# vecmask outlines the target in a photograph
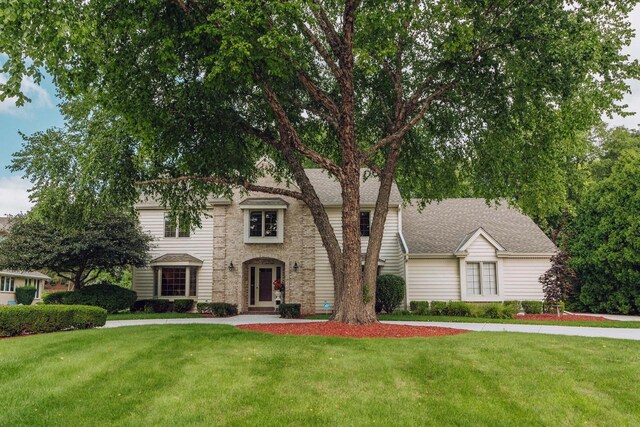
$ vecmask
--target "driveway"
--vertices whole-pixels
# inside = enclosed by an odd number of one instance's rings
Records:
[[[435,322],[400,321],[384,321],[383,323],[417,326],[434,326],[486,332],[510,332],[589,337],[635,340],[640,340],[640,329],[586,327],[544,325],[477,323]],[[164,319],[119,320],[106,322],[105,328],[112,328],[130,326],[176,324],[218,324],[235,326],[246,324],[279,323],[293,323],[320,322],[324,320],[287,319],[283,319],[276,315],[240,315],[226,318],[198,318]]]

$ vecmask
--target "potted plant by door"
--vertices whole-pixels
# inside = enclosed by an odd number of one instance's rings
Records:
[[[285,283],[283,279],[276,279],[273,283],[274,288],[276,297],[276,309],[278,308],[280,304],[284,303],[285,293]]]

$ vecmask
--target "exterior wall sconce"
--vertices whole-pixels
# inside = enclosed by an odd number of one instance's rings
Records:
[[[228,268],[229,271],[233,271],[235,268],[234,264],[232,263],[234,262],[230,262]]]
[[[298,272],[299,268],[300,268],[298,264],[296,263],[298,262],[294,262],[293,268],[294,272]]]

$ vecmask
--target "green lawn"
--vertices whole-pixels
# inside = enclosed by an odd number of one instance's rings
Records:
[[[640,343],[631,341],[504,333],[473,333],[438,338],[372,339],[278,336],[242,331],[226,325],[169,325],[78,331],[0,340],[0,394],[3,398],[0,425],[92,425],[126,426],[221,425],[496,425],[640,425]]]
[[[199,314],[195,313],[182,313],[168,312],[166,313],[125,313],[109,314],[106,320],[123,320],[146,319],[162,319],[185,318],[202,318],[203,316]]]
[[[640,328],[640,322],[634,321],[545,321],[529,320],[509,319],[476,318],[472,317],[436,316],[404,315],[398,314],[381,314],[377,317],[382,321],[413,321],[436,322],[453,322],[476,323],[491,323],[514,324],[560,325],[565,326],[599,327],[612,328]],[[307,316],[307,319],[329,319],[328,315]]]

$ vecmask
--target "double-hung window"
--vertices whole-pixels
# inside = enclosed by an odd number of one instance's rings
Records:
[[[496,262],[466,262],[466,273],[467,295],[470,296],[497,296]]]
[[[15,290],[15,279],[14,277],[6,276],[0,276],[0,292],[14,292]]]
[[[183,220],[181,221],[177,216],[170,213],[166,211],[164,218],[164,237],[168,237],[172,238],[179,237],[190,237],[190,228],[188,222]]]
[[[39,279],[30,279],[30,278],[25,280],[25,286],[32,286],[36,288],[35,299],[40,299],[40,284],[41,280]]]

